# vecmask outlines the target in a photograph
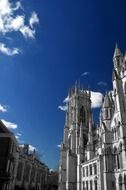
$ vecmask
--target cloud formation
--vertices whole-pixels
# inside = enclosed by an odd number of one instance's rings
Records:
[[[29,147],[29,151],[32,152],[35,150],[37,150],[37,148],[30,144]]]
[[[97,85],[102,86],[107,86],[107,83],[103,81],[101,81],[97,83]]]
[[[7,106],[5,105],[1,105],[0,103],[0,112],[4,112],[2,113],[7,112]]]
[[[61,148],[61,144],[58,144],[57,147],[60,148]]]
[[[67,111],[67,105],[62,105],[64,106],[58,106],[58,110],[59,109],[62,111]]]
[[[68,96],[63,100],[63,104],[64,103],[66,104],[61,106],[61,105],[58,106],[58,110],[59,109],[62,111],[67,111],[68,108],[67,103],[68,101],[69,103],[69,96]]]
[[[30,144],[29,145],[29,152],[33,152],[35,149],[37,152],[37,148]],[[22,144],[18,145],[22,148],[24,147],[24,144]]]
[[[21,52],[20,49],[17,48],[13,48],[11,49],[7,47],[6,46],[4,43],[0,43],[0,52],[6,55],[11,56],[18,54]]]
[[[30,24],[31,28],[34,28],[34,24],[40,23],[39,22],[39,20],[37,15],[36,12],[32,12],[32,14],[29,20],[29,26]]]
[[[69,96],[67,96],[64,100],[63,102],[65,103],[69,102]]]
[[[23,135],[20,133],[16,133],[15,136],[17,140],[20,140],[20,137]]]
[[[18,127],[18,125],[14,123],[7,121],[3,119],[1,120],[8,129],[17,129]]]
[[[91,74],[88,72],[84,72],[80,75],[83,76],[85,76]]]
[[[16,3],[10,2],[10,0],[0,0],[0,33],[4,36],[9,33],[14,32],[18,32],[22,34],[24,38],[29,38],[34,39],[35,37],[36,30],[35,29],[35,24],[37,24],[39,23],[39,19],[36,12],[33,11],[31,14],[30,19],[29,17],[28,21],[29,24],[25,25],[26,21],[27,20],[25,15],[23,11],[21,15],[17,14],[17,12],[20,8],[20,13],[23,8],[22,7],[21,2],[17,1]],[[3,53],[10,56],[15,55],[20,53],[19,48],[17,48],[9,49],[6,45],[1,43],[1,53]]]
[[[95,92],[91,91],[91,103],[92,101],[91,106],[93,108],[97,108],[101,107],[102,103],[103,96],[102,93],[98,92]]]

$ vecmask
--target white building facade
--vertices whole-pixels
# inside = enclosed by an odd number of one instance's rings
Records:
[[[76,84],[70,91],[68,95],[69,99],[68,104],[68,108],[66,112],[66,119],[64,129],[64,134],[63,141],[61,145],[61,153],[59,169],[59,190],[126,190],[126,56],[123,55],[118,47],[116,46],[113,58],[114,66],[112,79],[113,85],[113,90],[107,93],[106,94],[103,99],[103,102],[99,117],[100,121],[98,126],[94,125],[91,107],[91,94],[90,90],[86,90],[82,89]]]

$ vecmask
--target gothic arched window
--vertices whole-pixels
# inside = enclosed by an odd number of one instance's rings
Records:
[[[95,179],[94,182],[94,189],[97,190],[97,179]]]
[[[117,138],[117,131],[115,127],[114,129],[115,137],[115,141]]]
[[[124,66],[122,69],[122,73],[124,74],[125,70]]]
[[[122,142],[120,142],[119,149],[120,147],[120,152],[122,152]]]
[[[120,155],[118,151],[117,153],[117,166],[119,170],[120,168]]]
[[[122,142],[120,142],[119,149],[119,158],[120,166],[122,169],[123,165],[122,154]]]
[[[85,111],[83,105],[80,110],[80,122],[85,123]]]
[[[122,177],[120,173],[118,181],[119,185],[119,190],[122,190],[122,186],[123,182],[122,181]]]
[[[83,146],[86,147],[88,139],[87,138],[86,134],[83,134]]]
[[[113,157],[114,155],[113,159],[114,163],[113,162],[114,168],[114,169],[118,168],[119,169],[120,168],[119,159],[118,152],[116,147],[114,147],[114,153]]]

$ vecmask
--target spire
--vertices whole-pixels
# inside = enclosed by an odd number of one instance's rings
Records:
[[[117,44],[116,42],[114,54],[113,58],[117,57],[122,56],[121,50],[119,49]]]
[[[77,95],[78,88],[77,79],[75,82],[75,94]]]
[[[78,81],[78,90],[80,93],[80,87],[81,89],[80,84],[80,78]]]

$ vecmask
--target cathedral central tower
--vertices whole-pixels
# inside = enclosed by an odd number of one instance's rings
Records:
[[[73,190],[78,188],[79,189],[81,179],[76,176],[81,176],[76,173],[81,173],[80,168],[80,164],[85,160],[87,160],[87,156],[85,153],[85,149],[88,142],[89,123],[91,123],[91,100],[90,98],[91,94],[89,90],[88,91],[83,89],[79,87],[76,83],[74,87],[70,89],[68,96],[67,108],[66,115],[66,119],[64,129],[64,135],[63,142],[61,148],[60,172],[59,176],[60,180],[60,185],[59,189],[62,190],[69,189]]]

